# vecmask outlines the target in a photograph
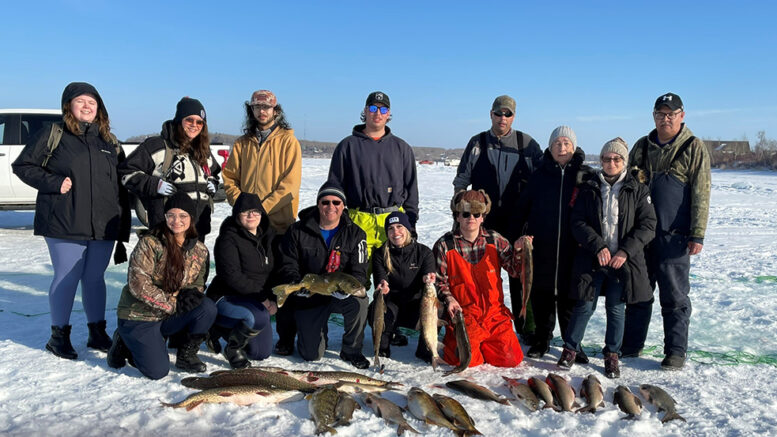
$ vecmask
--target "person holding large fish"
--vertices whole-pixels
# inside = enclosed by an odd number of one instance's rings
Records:
[[[353,223],[345,211],[346,197],[341,187],[333,182],[325,182],[319,190],[316,205],[300,211],[300,220],[292,225],[282,239],[279,248],[280,255],[279,282],[290,284],[306,283],[310,289],[291,285],[274,287],[273,291],[278,297],[278,306],[291,305],[298,333],[296,345],[300,354],[307,361],[319,360],[323,356],[327,342],[327,323],[331,313],[343,314],[344,324],[341,358],[358,368],[367,368],[369,363],[362,353],[362,349],[368,306],[364,285],[368,284],[366,236],[363,230]],[[285,289],[301,289],[287,297]],[[351,284],[354,280],[362,286],[356,290]],[[333,284],[328,279],[328,275],[337,278]]]
[[[628,172],[628,144],[619,137],[605,143],[600,154],[602,169],[595,178],[583,184],[572,212],[571,221],[572,234],[579,245],[573,266],[573,278],[569,296],[576,300],[564,340],[564,347],[558,365],[567,369],[572,366],[584,335],[587,324],[596,307],[599,295],[605,295],[606,323],[604,354],[605,376],[612,378],[620,377],[618,358],[623,338],[626,304],[651,300],[652,288],[649,281],[645,256],[645,247],[655,236],[656,218],[650,195],[649,189]]]
[[[522,240],[530,237],[521,237],[513,247],[508,240],[495,231],[485,229],[482,224],[491,207],[489,196],[482,190],[468,190],[455,193],[451,203],[453,216],[458,225],[456,229],[443,235],[435,244],[433,249],[438,269],[437,282],[440,297],[444,302],[449,316],[453,321],[457,313],[462,313],[471,347],[470,367],[486,363],[501,367],[515,367],[523,360],[523,354],[512,324],[513,315],[505,305],[500,269],[505,269],[509,275],[514,277],[520,275]],[[456,365],[459,360],[456,352],[457,342],[453,330],[445,330],[443,359],[450,364]]]
[[[408,217],[405,213],[397,211],[390,214],[385,221],[385,231],[388,239],[374,254],[372,261],[372,271],[377,290],[384,294],[386,309],[383,334],[380,341],[380,356],[390,357],[390,345],[403,346],[408,344],[407,337],[398,332],[398,326],[415,329],[419,323],[421,304],[425,282],[434,282],[436,267],[431,249],[412,238],[412,226]],[[426,361],[431,361],[431,353],[423,340],[419,339],[416,356]],[[373,320],[374,302],[370,307],[368,320]]]

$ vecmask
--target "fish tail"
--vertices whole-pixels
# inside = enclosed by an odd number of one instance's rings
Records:
[[[432,360],[431,365],[436,372],[437,366],[444,362],[443,361],[441,358],[437,357],[433,357]]]
[[[672,420],[682,420],[683,422],[687,422],[685,418],[684,418],[676,412],[670,412],[665,415],[661,420],[662,424]]]
[[[403,432],[407,430],[416,434],[420,434],[420,433],[407,423],[401,423],[400,425],[399,423],[397,430],[397,434],[398,436],[403,434]]]

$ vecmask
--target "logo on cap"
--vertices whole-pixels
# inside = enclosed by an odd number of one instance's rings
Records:
[[[375,100],[383,101],[384,97],[383,93],[376,93],[374,97]]]
[[[672,101],[673,96],[668,94],[666,95],[664,95],[662,99],[664,101]]]
[[[389,219],[389,223],[391,224],[395,223],[399,223],[399,217],[392,217]]]

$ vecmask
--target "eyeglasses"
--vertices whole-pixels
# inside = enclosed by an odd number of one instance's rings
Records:
[[[175,221],[175,219],[179,219],[181,221],[186,221],[190,219],[190,215],[187,213],[181,213],[177,214],[173,213],[165,213],[164,215],[167,221]]]
[[[380,107],[379,107],[375,105],[371,105],[368,107],[369,111],[369,112],[374,113],[378,111],[379,110],[381,114],[386,115],[384,114],[388,114],[389,108],[384,106]]]
[[[666,112],[659,111],[655,111],[654,110],[653,115],[656,120],[663,120],[666,116],[669,120],[673,120],[683,112],[682,110],[678,110],[678,111],[668,113]]]
[[[241,212],[240,211],[240,215],[244,217],[254,216],[260,216],[261,212],[257,209],[253,209]]]
[[[203,126],[205,122],[201,119],[197,119],[190,117],[188,117],[183,119],[183,123],[191,125],[195,124],[198,126]]]
[[[470,218],[470,216],[474,217],[476,219],[481,217],[482,215],[482,213],[475,213],[465,212],[461,212],[460,214],[462,218],[466,218],[464,219]]]
[[[623,159],[623,158],[619,156],[614,156],[616,157],[607,157],[601,158],[601,162],[604,163],[619,163],[624,160]]]
[[[340,206],[342,203],[342,201],[338,200],[323,200],[319,202],[323,206],[328,206],[331,204],[330,203],[335,206]]]
[[[499,118],[500,117],[504,117],[509,118],[513,116],[514,115],[511,111],[507,110],[509,111],[492,111],[492,113],[495,117]]]
[[[269,105],[263,104],[253,104],[255,105],[251,105],[252,109],[255,110],[264,111],[268,111],[274,108],[274,107]]]

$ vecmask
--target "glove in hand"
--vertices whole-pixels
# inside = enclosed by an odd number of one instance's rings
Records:
[[[339,291],[334,291],[331,296],[336,298],[340,300],[346,299],[346,298],[350,297],[350,295],[346,293]]]
[[[177,189],[174,185],[170,183],[160,179],[157,190],[158,194],[165,196],[169,196],[173,194],[177,191]]]
[[[181,314],[186,313],[194,309],[200,305],[205,296],[204,294],[195,288],[187,288],[181,290],[178,295],[177,298],[176,314]]]
[[[210,195],[213,196],[216,194],[217,190],[217,188],[214,182],[210,180],[208,180],[207,183],[207,190]]]
[[[309,298],[312,294],[309,289],[303,288],[301,289],[295,293],[296,296],[301,297]]]

